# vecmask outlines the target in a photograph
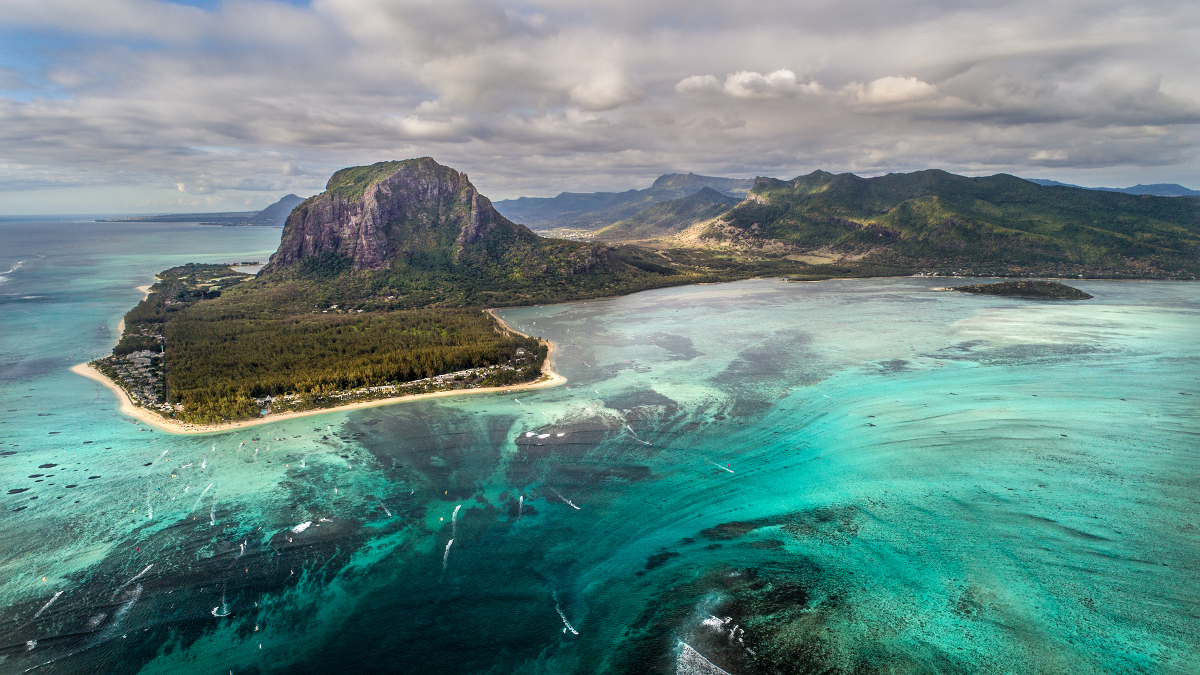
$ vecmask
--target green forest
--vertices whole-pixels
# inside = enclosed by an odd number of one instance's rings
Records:
[[[125,314],[126,331],[112,353],[117,357],[147,349],[157,352],[165,348],[169,403],[184,405],[177,417],[193,424],[258,417],[261,407],[255,400],[269,396],[300,395],[292,410],[339,404],[332,394],[358,388],[392,385],[473,368],[503,365],[468,383],[478,386],[510,385],[539,378],[547,349],[537,341],[504,330],[495,319],[478,308],[442,307],[369,311],[341,307],[295,311],[297,287],[286,284],[252,285],[251,278],[224,265],[191,264],[162,271],[147,298]],[[113,369],[101,367],[111,377]]]

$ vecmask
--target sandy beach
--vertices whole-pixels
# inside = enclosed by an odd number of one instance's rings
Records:
[[[143,294],[142,300],[145,300],[149,296],[151,285],[141,286],[135,288]],[[122,316],[117,325],[117,329],[118,341],[123,335],[125,326],[124,321],[124,317]],[[78,372],[73,367],[72,372]]]
[[[392,397],[325,408],[269,415],[261,418],[211,425],[194,425],[166,418],[134,404],[125,391],[114,382],[86,363],[73,366],[70,371],[100,383],[111,390],[117,397],[120,403],[119,411],[147,425],[174,434],[209,434],[296,418],[346,410],[374,407],[421,399],[489,393],[502,393],[559,386],[566,383],[568,379],[553,370],[552,358],[555,351],[555,344],[547,340],[548,352],[542,368],[542,378],[532,382],[508,386],[456,390]],[[529,337],[511,327],[489,309],[489,313],[507,330],[513,333]]]

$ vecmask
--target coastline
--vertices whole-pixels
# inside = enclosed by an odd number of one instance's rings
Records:
[[[134,418],[142,423],[173,434],[184,435],[209,434],[296,418],[340,411],[374,407],[421,399],[488,393],[503,393],[552,387],[564,384],[569,380],[553,370],[552,360],[556,347],[552,341],[544,340],[548,346],[548,351],[542,367],[542,377],[535,381],[510,386],[455,390],[391,397],[324,408],[285,413],[254,419],[210,425],[196,425],[165,418],[140,406],[136,406],[122,388],[87,363],[78,364],[70,368],[71,372],[102,384],[116,395],[120,403],[119,412]],[[505,330],[524,336],[528,336],[512,328],[490,310],[485,310],[495,318]]]
[[[116,329],[119,341],[123,335],[125,327],[124,318],[124,314],[119,320]],[[149,297],[151,285],[142,286],[136,287],[136,289],[142,292],[143,296],[140,302]]]

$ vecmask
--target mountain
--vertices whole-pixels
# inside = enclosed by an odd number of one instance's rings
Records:
[[[247,224],[254,225],[283,226],[288,216],[295,207],[302,203],[304,199],[294,194],[288,194],[247,220]]]
[[[553,198],[534,198],[526,197],[495,202],[496,209],[506,217],[526,225],[534,230],[547,230],[557,228],[595,230],[628,218],[650,205],[685,197],[707,187],[727,196],[741,198],[753,184],[753,179],[735,179],[675,173],[662,175],[648,189],[622,192],[571,193],[564,192]]]
[[[1060,187],[1048,189],[1008,174],[969,178],[934,169],[865,179],[849,173],[836,175],[820,171],[788,181],[759,177],[743,202],[716,220],[693,227],[681,239],[708,246],[733,246],[749,250],[769,248],[803,250],[827,249],[879,263],[975,274],[1076,276],[1189,277],[1200,272],[1200,201]]]
[[[287,218],[279,248],[259,275],[260,283],[299,282],[305,288],[298,296],[320,296],[321,301],[364,308],[520,304],[605,295],[662,284],[660,275],[623,263],[608,246],[544,238],[504,217],[472,185],[466,176],[427,157],[344,169],[331,176],[325,191],[301,203]]]
[[[1178,184],[1153,184],[1147,185],[1139,184],[1128,188],[1086,187],[1045,179],[1025,179],[1031,182],[1046,187],[1058,186],[1100,191],[1115,192],[1136,195],[1200,197],[1200,191],[1190,189]]]
[[[596,234],[597,239],[609,241],[633,241],[659,238],[677,233],[697,223],[714,218],[729,210],[741,200],[727,196],[709,187],[705,187],[696,193],[680,199],[657,203],[644,209],[627,219],[601,229]]]
[[[427,157],[343,169],[332,176],[323,192],[300,203],[287,216],[278,250],[254,279],[223,265],[187,265],[163,271],[147,298],[125,316],[127,329],[113,355],[96,363],[133,392],[142,382],[119,377],[130,369],[125,356],[148,347],[159,347],[166,364],[153,376],[168,383],[152,402],[163,414],[196,423],[257,417],[264,408],[279,411],[324,407],[385,396],[428,392],[448,387],[504,386],[541,377],[547,345],[503,329],[482,307],[543,303],[615,295],[666,285],[731,278],[731,274],[680,272],[633,252],[622,256],[610,246],[544,238],[500,215],[464,175]]]

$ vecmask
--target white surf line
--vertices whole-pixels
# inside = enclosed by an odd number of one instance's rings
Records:
[[[456,537],[456,527],[457,517],[462,505],[460,504],[455,507],[455,508],[452,514],[452,539]]]
[[[65,591],[58,591],[53,597],[34,614],[32,618],[36,619],[42,615]]]
[[[205,495],[214,484],[210,483],[202,492],[197,499],[193,505],[190,511],[194,511],[198,506]]]
[[[710,460],[705,460],[709,463],[721,469],[730,473],[735,473],[734,471],[724,466],[722,466]]]
[[[555,488],[548,486],[556,495],[566,503],[572,507],[577,510],[582,510],[578,506],[564,496],[558,491]]]
[[[632,428],[626,423],[625,427],[630,433],[634,438],[645,445],[650,445],[652,444],[641,439],[636,434]]]
[[[215,501],[210,510],[210,526],[215,525]]]
[[[570,623],[567,619],[562,611],[558,602],[556,602],[555,608],[565,626],[563,631],[564,633],[568,630],[575,635],[579,635],[579,633]]]
[[[687,643],[680,641],[680,643],[683,647],[677,662],[677,672],[706,672],[715,675],[731,675],[729,672],[715,665]]]
[[[126,586],[140,578],[146,574],[153,566],[153,564],[150,564],[144,569],[139,573],[133,577],[117,588],[114,592],[114,596],[119,592]]]

